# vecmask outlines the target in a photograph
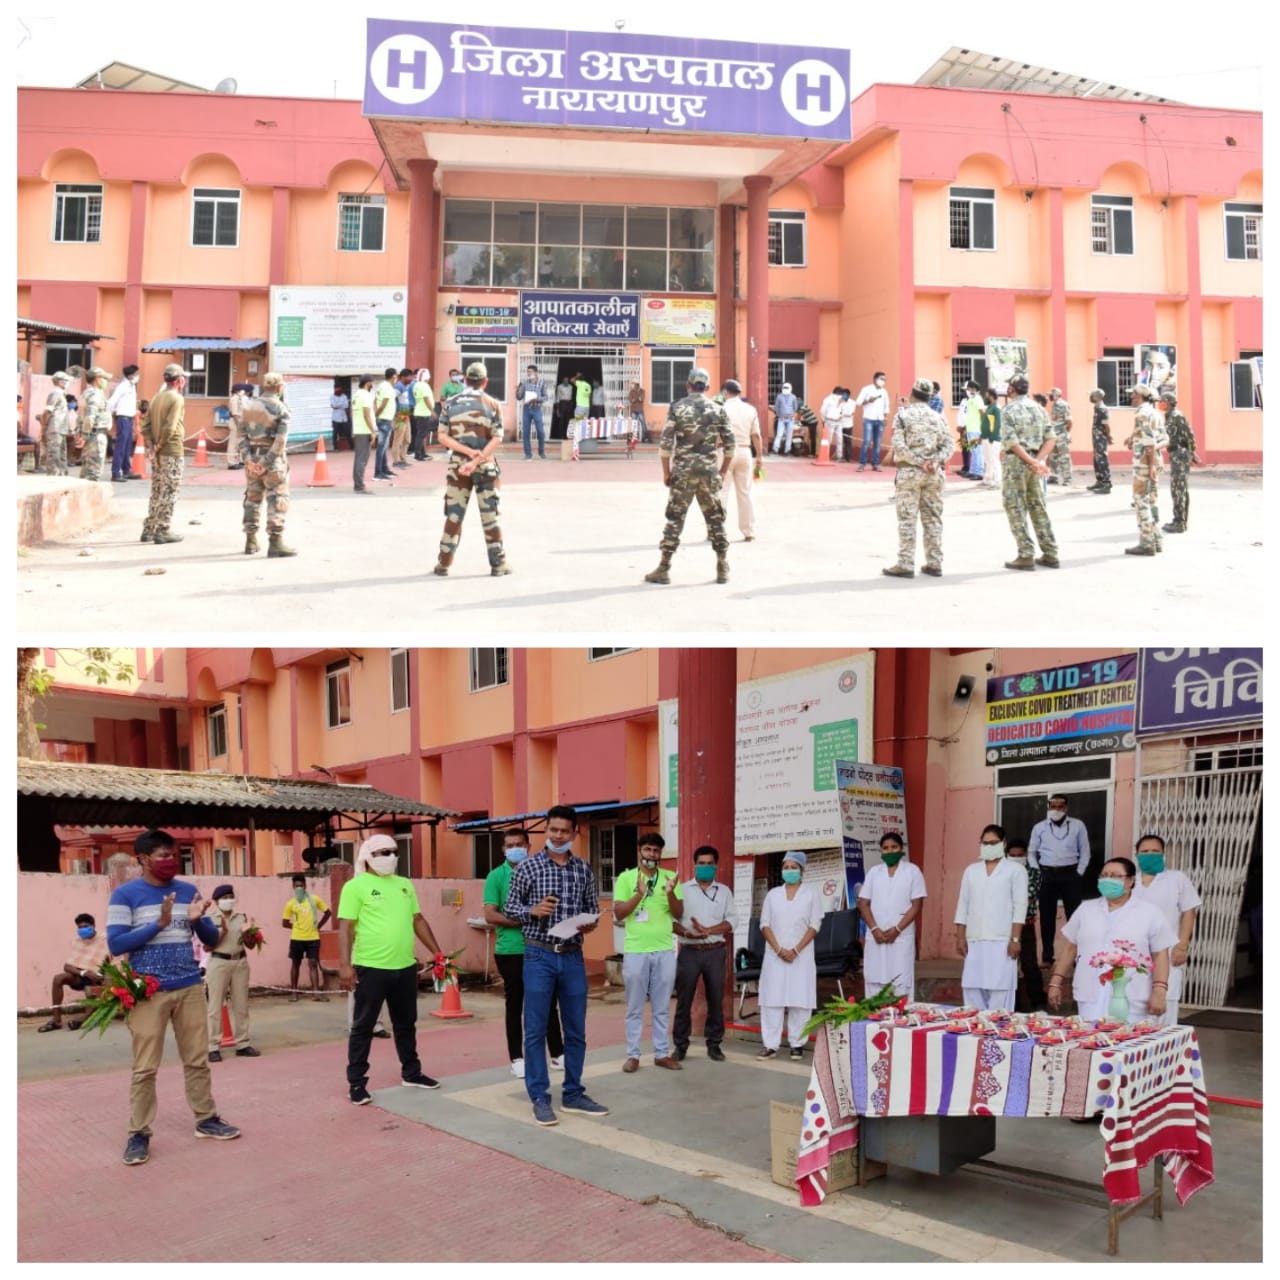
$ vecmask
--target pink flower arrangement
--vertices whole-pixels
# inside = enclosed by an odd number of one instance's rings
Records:
[[[1133,943],[1125,940],[1115,940],[1112,949],[1095,953],[1089,960],[1090,967],[1100,970],[1099,983],[1114,982],[1123,976],[1130,977],[1136,974],[1146,974],[1151,972],[1152,958],[1139,951]]]

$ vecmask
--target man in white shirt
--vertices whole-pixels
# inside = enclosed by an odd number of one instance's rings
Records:
[[[1048,817],[1033,827],[1028,846],[1028,866],[1040,868],[1039,912],[1041,932],[1042,968],[1052,967],[1058,901],[1062,903],[1067,920],[1071,918],[1083,897],[1082,878],[1088,869],[1090,854],[1088,834],[1082,822],[1067,815],[1067,798],[1056,793],[1048,798]]]
[[[885,422],[889,414],[889,396],[886,390],[886,374],[882,371],[876,371],[871,382],[860,391],[854,403],[856,407],[861,407],[863,432],[858,471],[865,471],[869,452],[873,471],[880,471],[881,444]]]
[[[843,388],[836,386],[828,396],[824,398],[820,407],[820,413],[825,434],[831,441],[831,461],[845,461],[842,431],[841,410]]]
[[[138,365],[125,365],[122,379],[113,390],[107,402],[107,408],[114,424],[114,439],[112,447],[112,482],[121,482],[134,478],[131,471],[133,450],[134,426],[137,410],[137,385],[139,377]]]
[[[728,379],[722,384],[723,406],[735,439],[736,449],[730,462],[729,475],[733,482],[739,527],[745,541],[754,541],[755,533],[752,482],[764,450],[757,411],[742,396],[742,385],[734,379]]]
[[[1020,954],[1022,930],[1027,915],[1028,883],[1026,869],[1006,857],[1005,831],[996,823],[984,827],[980,839],[979,860],[964,869],[955,918],[957,952],[965,959],[962,982],[965,1004],[980,1009],[1012,1010],[1016,999],[1018,958]]]
[[[1136,859],[1139,871],[1132,893],[1133,900],[1144,899],[1158,906],[1178,938],[1178,942],[1171,950],[1165,1013],[1160,1017],[1161,1026],[1176,1026],[1189,947],[1201,898],[1191,881],[1183,872],[1165,867],[1165,847],[1163,838],[1155,834],[1146,834],[1139,839],[1136,846]]]
[[[686,1056],[690,1040],[692,1003],[701,978],[706,1004],[706,1021],[704,1030],[709,1058],[718,1062],[726,1060],[720,1045],[724,1035],[723,998],[728,957],[731,952],[733,937],[733,890],[717,880],[718,850],[705,844],[694,851],[694,878],[683,883],[684,915],[674,922],[674,931],[680,940],[675,987],[677,1002],[672,1035],[676,1058],[682,1061]]]

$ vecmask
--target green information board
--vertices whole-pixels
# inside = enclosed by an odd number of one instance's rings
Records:
[[[813,738],[813,787],[815,792],[836,790],[835,759],[858,760],[858,728],[856,720],[844,720],[809,727]]]
[[[302,347],[304,339],[304,318],[299,316],[278,316],[277,321],[277,329],[275,345],[289,347]]]
[[[383,347],[402,347],[405,343],[405,316],[397,314],[378,315],[378,346]]]
[[[669,778],[668,785],[668,798],[666,807],[673,809],[678,807],[678,756],[675,752],[669,756],[668,763]]]

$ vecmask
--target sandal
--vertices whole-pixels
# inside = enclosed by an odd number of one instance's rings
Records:
[[[62,1028],[61,1021],[50,1021],[36,1029],[41,1033],[59,1030]]]
[[[69,1021],[66,1028],[71,1031],[77,1031],[82,1027],[86,1019],[84,1018]]]

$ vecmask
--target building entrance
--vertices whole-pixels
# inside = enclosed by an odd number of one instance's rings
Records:
[[[640,382],[642,377],[642,349],[638,346],[611,346],[590,343],[586,344],[521,344],[518,363],[522,372],[531,364],[535,364],[551,395],[550,439],[566,439],[569,422],[572,418],[574,401],[561,402],[554,391],[564,377],[582,374],[594,387],[598,381],[603,384],[605,412],[608,416],[625,416],[627,412],[627,393],[632,381]]]

